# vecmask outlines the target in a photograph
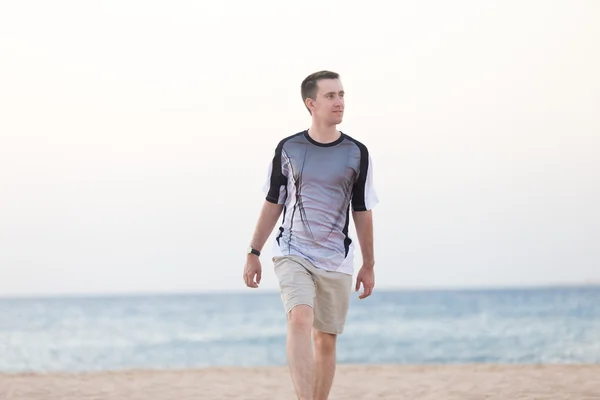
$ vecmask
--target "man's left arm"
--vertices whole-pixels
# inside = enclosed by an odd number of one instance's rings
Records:
[[[359,243],[361,250],[363,262],[357,276],[355,290],[358,291],[362,282],[363,292],[359,295],[359,299],[363,299],[371,295],[375,284],[374,271],[375,262],[374,253],[373,224],[373,215],[371,210],[365,211],[353,211],[353,218]]]
[[[373,215],[372,210],[379,202],[373,183],[373,167],[371,158],[367,149],[365,146],[361,146],[361,158],[360,169],[357,180],[354,184],[352,198],[352,214],[362,255],[363,264],[357,276],[355,290],[358,291],[362,282],[363,290],[359,298],[363,299],[371,295],[374,287],[374,267],[375,263],[373,229]]]
[[[373,214],[371,210],[365,211],[352,211],[353,218],[362,255],[363,262],[363,266],[369,268],[373,269],[375,264],[374,253],[373,223]]]

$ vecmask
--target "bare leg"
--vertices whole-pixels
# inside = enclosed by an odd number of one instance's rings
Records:
[[[291,310],[288,317],[287,350],[287,355],[292,379],[296,392],[298,400],[313,400],[314,365],[311,341],[311,329],[313,324],[314,316],[313,309],[307,305],[298,305]]]
[[[315,395],[314,400],[327,400],[332,384],[335,372],[336,362],[336,335],[322,332],[315,329],[313,332],[315,365],[315,382],[314,391]]]

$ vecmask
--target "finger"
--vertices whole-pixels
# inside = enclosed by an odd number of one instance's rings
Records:
[[[255,285],[252,278],[252,273],[250,272],[246,272],[244,275],[244,280],[247,287],[256,287],[253,285]]]
[[[249,274],[247,278],[248,280],[248,286],[252,288],[253,288],[257,287],[256,282],[255,284],[253,277],[253,273]]]
[[[250,274],[249,278],[250,284],[252,288],[257,288],[258,286],[255,280],[257,273],[254,272]]]
[[[258,271],[256,274],[256,283],[259,284],[260,284],[261,279],[262,271]]]
[[[371,286],[366,286],[364,289],[364,290],[360,296],[358,297],[361,299],[363,299],[369,297],[372,293],[373,287]]]
[[[356,282],[355,289],[356,293],[360,288],[360,285],[361,281],[359,277],[357,277]]]

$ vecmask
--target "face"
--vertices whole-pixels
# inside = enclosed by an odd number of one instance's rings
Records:
[[[323,79],[318,81],[316,99],[307,99],[307,105],[311,111],[313,119],[328,125],[336,125],[342,123],[344,108],[344,92],[342,84],[339,79]]]

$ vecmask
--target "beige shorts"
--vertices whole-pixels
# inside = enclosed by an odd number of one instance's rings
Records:
[[[279,282],[284,309],[287,315],[295,306],[303,304],[312,307],[314,311],[314,328],[325,333],[339,334],[343,332],[348,311],[352,284],[352,275],[339,272],[323,270],[315,267],[310,261],[298,256],[280,256],[273,258],[275,273]]]

